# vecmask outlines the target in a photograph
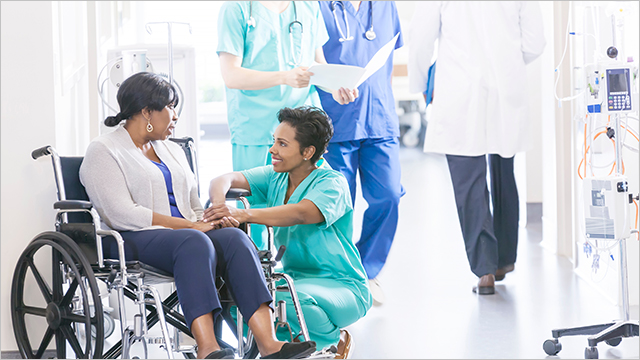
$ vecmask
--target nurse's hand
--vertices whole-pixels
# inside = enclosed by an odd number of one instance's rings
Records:
[[[344,105],[353,102],[358,97],[359,93],[357,88],[352,90],[347,89],[343,88],[341,88],[337,91],[335,91],[332,95],[334,100],[340,104],[340,105]]]
[[[240,222],[234,218],[232,217],[223,217],[218,223],[219,228],[234,227],[238,227],[240,224]]]
[[[229,206],[223,203],[224,204],[213,205],[206,209],[204,213],[204,217],[203,221],[208,222],[214,221],[218,222],[224,218],[232,218],[239,223],[242,223],[246,221],[245,211],[242,209],[238,209],[234,207]]]
[[[314,74],[308,71],[307,72],[308,67],[299,67],[285,72],[284,82],[285,84],[295,88],[303,88],[309,86],[310,76]]]

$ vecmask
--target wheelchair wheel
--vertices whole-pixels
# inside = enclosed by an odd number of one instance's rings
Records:
[[[23,358],[42,358],[51,340],[55,341],[57,358],[67,358],[67,346],[71,348],[76,358],[101,358],[104,341],[104,315],[96,279],[88,261],[76,243],[65,234],[57,232],[44,232],[35,237],[23,252],[18,260],[13,277],[11,297],[12,319],[17,345]],[[93,326],[96,332],[96,338],[92,339],[91,332]]]

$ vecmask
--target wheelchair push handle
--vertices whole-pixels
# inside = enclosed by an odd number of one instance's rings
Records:
[[[31,155],[34,160],[35,160],[43,156],[50,155],[51,155],[51,146],[49,145],[42,147],[32,151]]]
[[[230,189],[229,189],[226,195],[226,199],[229,200],[233,200],[237,199],[241,197],[245,197],[245,198],[251,195],[250,191],[248,190],[243,189],[239,188],[232,188]]]

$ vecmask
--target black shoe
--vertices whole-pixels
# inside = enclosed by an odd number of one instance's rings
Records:
[[[228,348],[225,348],[220,350],[214,351],[209,354],[204,358],[206,359],[234,359],[235,355],[233,350]]]
[[[275,353],[266,356],[260,357],[263,359],[301,359],[307,357],[316,351],[316,343],[313,341],[304,341],[306,342],[294,343],[285,343],[279,351]]]

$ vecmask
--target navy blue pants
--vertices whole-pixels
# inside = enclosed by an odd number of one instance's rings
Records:
[[[495,274],[496,269],[515,263],[517,250],[519,213],[519,200],[513,169],[513,158],[503,158],[495,154],[490,154],[489,159],[491,186],[492,215],[489,205],[489,195],[486,178],[486,170],[487,164],[485,155],[475,157],[446,155],[454,189],[456,204],[468,258],[472,272],[479,277],[488,274]]]
[[[121,232],[125,245],[126,260],[136,260],[173,274],[180,303],[189,328],[195,318],[213,312],[214,320],[222,309],[215,284],[216,276],[222,277],[229,289],[234,300],[247,322],[262,303],[271,304],[273,300],[267,288],[262,268],[254,245],[244,232],[236,228],[224,228],[205,233],[192,229],[161,229]],[[111,236],[103,240],[105,258],[118,258],[117,244]]]

